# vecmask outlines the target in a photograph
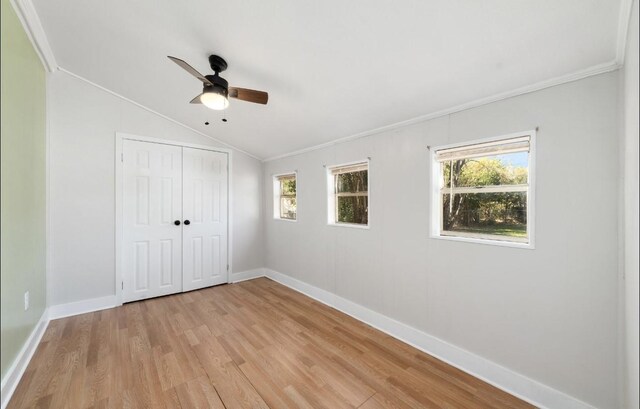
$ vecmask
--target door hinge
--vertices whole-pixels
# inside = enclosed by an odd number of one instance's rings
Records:
[[[229,270],[229,265],[227,263],[226,269],[228,273]]]
[[[125,288],[124,287],[124,284],[122,280],[121,285],[121,289]]]
[[[121,153],[121,162],[123,162],[123,153]]]

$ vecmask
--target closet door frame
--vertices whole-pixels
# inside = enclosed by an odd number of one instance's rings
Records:
[[[123,237],[124,228],[123,224],[124,220],[123,215],[123,201],[124,197],[123,192],[123,144],[124,140],[129,140],[200,149],[223,153],[227,155],[228,170],[227,175],[227,187],[228,191],[227,200],[227,262],[229,266],[227,277],[227,283],[230,283],[233,272],[232,255],[232,245],[233,241],[232,232],[232,199],[233,195],[232,186],[232,151],[229,149],[187,143],[159,138],[142,136],[118,132],[116,132],[115,137],[115,234],[114,242],[115,246],[115,284],[116,306],[122,305],[123,281]]]

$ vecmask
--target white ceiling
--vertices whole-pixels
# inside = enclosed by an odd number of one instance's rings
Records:
[[[254,0],[232,1],[202,0],[111,0],[107,1],[33,0],[59,66],[156,111],[264,159],[398,122],[615,60],[620,0],[352,0]],[[231,107],[222,113],[187,103],[202,90],[200,83],[165,57],[169,54],[183,59],[205,74],[210,74],[207,56],[215,52],[228,60],[229,68],[223,75],[231,85],[268,91],[270,96],[267,107],[231,99]]]

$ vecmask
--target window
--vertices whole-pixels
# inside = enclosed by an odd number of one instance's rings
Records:
[[[292,173],[274,176],[274,218],[279,219],[295,221],[297,217],[297,189],[296,185],[297,181],[297,177],[296,173]]]
[[[348,225],[360,227],[364,227],[368,226],[369,207],[368,176],[369,165],[367,161],[359,163],[337,166],[328,168],[328,183],[329,199],[328,210],[329,218],[328,222],[332,225]]]
[[[433,233],[434,237],[461,239],[465,241],[476,241],[525,247],[532,247],[533,210],[531,206],[533,191],[532,187],[533,145],[534,132],[524,134],[433,149],[433,173],[434,177],[433,202]]]

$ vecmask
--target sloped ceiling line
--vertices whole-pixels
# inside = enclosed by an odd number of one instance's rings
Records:
[[[621,67],[624,63],[630,19],[633,7],[633,0],[622,0],[620,8],[618,27],[616,50],[616,61]]]
[[[36,51],[43,64],[47,71],[51,73],[55,71],[58,66],[53,52],[34,6],[31,0],[10,0],[11,3]]]
[[[62,67],[58,67],[59,71],[80,80],[112,95],[132,104],[158,116],[183,127],[195,133],[205,137],[223,146],[234,150],[240,152],[257,160],[262,161],[263,159],[252,154],[220,140],[210,135],[208,135],[189,126],[168,116],[158,112],[144,105],[130,99],[126,97],[89,80]]]
[[[36,51],[46,70],[50,73],[54,73],[58,71],[65,73],[96,87],[108,93],[183,127],[195,133],[205,137],[221,145],[235,150],[260,161],[263,159],[252,154],[195,129],[166,115],[160,113],[144,105],[134,101],[59,66],[57,62],[42,25],[39,17],[31,0],[10,0],[11,3]]]
[[[607,72],[615,70],[622,66],[624,62],[628,27],[634,0],[622,0],[620,7],[616,45],[616,59],[608,63],[598,65],[573,73],[477,100],[439,111],[426,114],[407,120],[387,125],[382,127],[340,138],[317,145],[266,158],[262,158],[208,135],[166,115],[160,113],[142,104],[128,98],[61,67],[59,67],[36,10],[31,0],[10,0],[19,17],[24,28],[33,44],[47,71],[52,73],[58,70],[86,82],[122,99],[218,143],[243,153],[258,160],[269,161],[308,152],[393,129],[446,115],[523,94]]]

